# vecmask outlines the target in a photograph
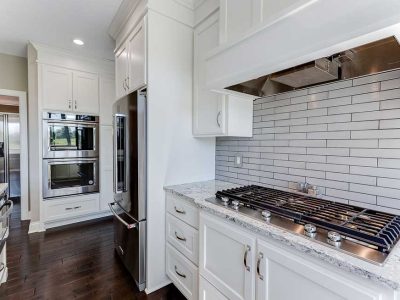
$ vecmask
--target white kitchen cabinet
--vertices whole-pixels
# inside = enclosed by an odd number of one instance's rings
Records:
[[[97,115],[99,114],[99,78],[97,74],[83,72],[73,71],[73,110],[77,112],[89,113]]]
[[[51,111],[71,111],[84,113],[99,114],[99,80],[97,74],[72,70],[65,68],[45,65],[43,68],[43,109]]]
[[[52,111],[69,111],[73,109],[73,74],[71,70],[65,68],[45,65],[42,70],[42,78],[43,108]]]
[[[256,238],[250,235],[246,232],[228,223],[209,216],[201,212],[200,215],[200,247],[199,270],[200,274],[219,290],[224,295],[230,300],[254,299],[255,295],[255,262],[254,258],[255,254]]]
[[[146,18],[143,18],[130,34],[125,42],[124,42],[116,53],[116,89],[117,97],[119,98],[144,86],[147,81],[147,63],[146,53],[147,49],[146,44]]]
[[[109,126],[102,125],[100,128],[100,211],[108,211],[109,209],[108,204],[113,202],[114,193],[113,188],[113,127]]]
[[[127,87],[128,69],[128,51],[127,44],[123,44],[119,50],[117,52],[115,57],[116,79],[116,92],[117,98],[119,98],[126,94],[127,94],[128,90],[127,91],[128,85]]]
[[[258,23],[260,16],[260,12],[259,7],[260,3],[259,0],[249,0],[245,1],[241,0],[220,0],[220,16],[221,20],[220,27],[220,31],[221,35],[220,42],[223,43],[232,41],[242,36],[252,28],[254,24]]]
[[[191,262],[167,242],[166,249],[166,272],[168,276],[173,282],[175,286],[179,289],[186,298],[190,300],[194,300],[198,299],[198,268]]]
[[[4,284],[7,280],[8,274],[7,259],[6,254],[6,250],[7,244],[5,244],[0,254],[0,286],[3,282]]]
[[[368,285],[355,282],[330,271],[301,257],[265,241],[257,239],[257,252],[256,256],[257,262],[257,293],[257,300],[293,299],[302,300],[338,300],[342,299],[355,300],[374,300],[393,299],[393,297],[388,296],[378,290],[370,289]]]
[[[128,40],[129,50],[128,62],[129,62],[128,88],[130,91],[134,91],[142,87],[146,84],[146,34],[146,30],[145,25],[146,23],[143,19],[134,30]]]
[[[206,86],[206,67],[205,60],[210,50],[216,48],[219,44],[219,14],[216,12],[194,29],[194,79],[193,102],[193,135],[199,137],[206,136],[241,136],[248,137],[252,136],[253,101],[255,97],[246,95],[211,91]]]
[[[113,105],[116,99],[115,88],[115,80],[109,78],[101,77],[99,81],[99,88],[100,110],[100,125],[108,125],[113,126],[113,117],[112,113]]]
[[[230,300],[226,297],[211,284],[205,279],[201,276],[199,276],[199,300]]]

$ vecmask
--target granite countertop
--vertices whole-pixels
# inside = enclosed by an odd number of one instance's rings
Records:
[[[220,190],[238,187],[238,185],[216,180],[207,181],[163,187],[165,191],[173,193],[192,201],[200,208],[208,212],[235,223],[252,231],[257,234],[271,238],[307,254],[336,266],[343,270],[385,285],[396,290],[400,290],[400,242],[396,245],[383,266],[380,266],[367,262],[313,241],[303,236],[296,234],[242,214],[206,201],[204,199],[214,197],[216,192]]]

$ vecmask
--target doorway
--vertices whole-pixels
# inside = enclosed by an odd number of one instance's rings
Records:
[[[0,90],[0,182],[4,182],[8,183],[8,196],[13,202],[21,207],[21,220],[29,219],[28,179],[28,161],[27,114],[26,92],[6,90]]]

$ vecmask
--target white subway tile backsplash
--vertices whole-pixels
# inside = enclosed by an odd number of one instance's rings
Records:
[[[328,188],[326,190],[326,194],[330,196],[341,198],[349,200],[353,200],[359,202],[367,203],[372,204],[376,204],[376,196],[374,195],[369,195],[364,193],[360,193],[347,191],[340,190]]]
[[[333,107],[338,106],[347,105],[351,104],[351,100],[352,101],[350,96],[346,97],[338,98],[336,98],[324,100],[320,100],[320,101],[313,100],[313,102],[308,103],[308,109],[312,109],[329,107]],[[313,95],[317,95],[319,94],[315,94]]]
[[[375,82],[377,83],[372,83],[358,86],[345,88],[331,91],[329,91],[329,98],[335,98],[354,95],[368,93],[379,91],[380,87],[380,82]]]
[[[327,142],[327,146],[330,147],[336,147],[343,148],[341,147],[348,148],[377,148],[378,146],[378,141],[377,139],[363,140],[354,140],[346,139],[344,140],[328,140]]]
[[[362,122],[352,122],[336,123],[328,124],[328,131],[352,130],[359,130],[378,129],[379,127],[379,121],[366,121]]]
[[[392,79],[396,78],[400,78],[400,69],[397,70],[389,71],[388,71],[372,75],[365,76],[353,79],[353,84],[354,86],[373,82],[383,81]]]
[[[352,165],[355,166],[364,166],[377,167],[377,158],[371,158],[355,157],[335,156],[327,156],[327,163],[334,164]]]
[[[390,120],[381,120],[380,123],[380,129],[390,129],[399,128],[400,130],[400,119],[394,119]],[[399,116],[400,118],[400,115]]]
[[[385,90],[390,89],[400,88],[400,78],[396,78],[398,79],[394,79],[381,82],[381,90]]]
[[[350,122],[351,120],[351,114],[344,114],[340,115],[335,115],[316,117],[312,117],[308,118],[308,124],[319,124],[326,123],[330,124],[331,123],[346,122]]]
[[[218,137],[216,148],[216,178],[240,184],[256,184],[288,190],[295,189],[298,181],[305,181],[318,186],[325,199],[367,207],[400,213],[400,69],[392,71],[313,87],[254,100],[253,138]],[[233,165],[236,153],[242,154],[243,160],[241,167]]]

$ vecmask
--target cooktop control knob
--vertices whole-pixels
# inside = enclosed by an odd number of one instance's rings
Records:
[[[328,242],[333,245],[338,246],[339,246],[341,242],[341,238],[342,239],[340,234],[336,232],[332,231],[329,231],[328,234]]]
[[[304,229],[305,235],[311,237],[315,237],[317,229],[315,225],[311,224],[305,224]]]
[[[229,199],[228,197],[221,197],[221,202],[222,200],[223,205],[228,205]]]
[[[270,221],[271,217],[271,212],[267,210],[263,210],[265,211],[261,211],[263,212],[261,213],[264,220],[266,221]]]
[[[234,200],[231,202],[232,206],[233,209],[238,210],[240,203],[238,200]]]

